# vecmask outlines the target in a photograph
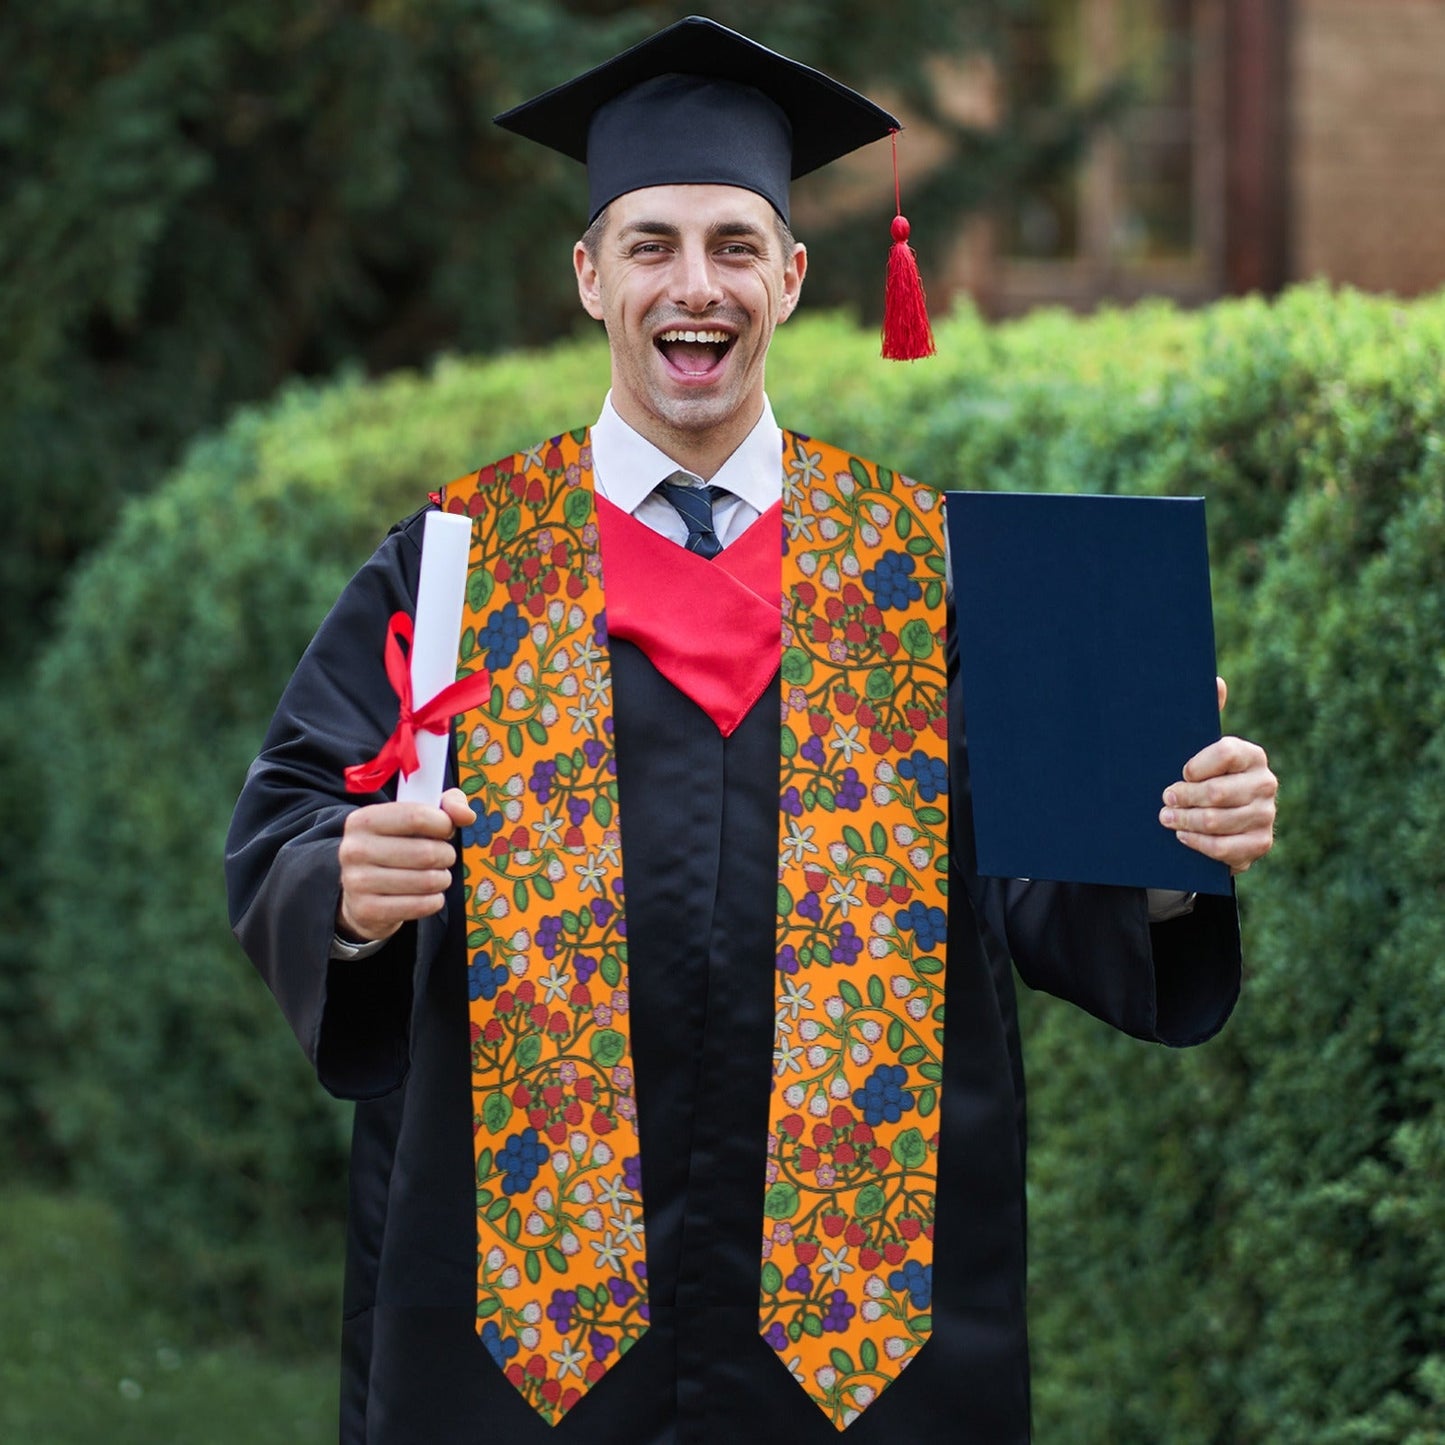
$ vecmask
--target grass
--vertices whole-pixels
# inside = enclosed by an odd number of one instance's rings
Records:
[[[118,1223],[106,1204],[95,1199],[11,1189],[0,1192],[0,1438],[14,1445],[238,1445],[322,1445],[336,1440],[337,1363],[334,1357],[284,1362],[269,1358],[247,1343],[190,1345],[176,1322],[142,1296]]]

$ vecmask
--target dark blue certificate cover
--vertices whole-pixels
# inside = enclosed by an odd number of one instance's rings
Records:
[[[947,515],[979,872],[988,875],[1230,893],[1228,867],[1186,847],[1157,821],[1164,788],[1181,777],[1184,761],[1220,736],[1207,546],[1203,499],[958,492],[947,495]]]

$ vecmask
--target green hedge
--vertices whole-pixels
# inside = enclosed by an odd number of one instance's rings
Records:
[[[1232,684],[1229,725],[1264,740],[1284,781],[1279,848],[1241,884],[1250,972],[1238,1018],[1216,1043],[1181,1056],[1122,1040],[1065,1007],[1026,1000],[1033,1131],[1031,1241],[1039,1441],[1171,1444],[1445,1440],[1445,1173],[1441,814],[1445,788],[1445,298],[1400,303],[1304,288],[1271,305],[1233,301],[1193,315],[1154,306],[1082,320],[1052,313],[993,329],[964,312],[939,326],[940,358],[905,368],[876,362],[876,339],[837,317],[803,318],[778,333],[769,385],[780,419],[948,486],[1207,494],[1222,667]],[[46,751],[32,771],[44,800],[42,1015],[51,1065],[41,1093],[56,1143],[78,1178],[110,1195],[153,1250],[159,1280],[213,1314],[276,1331],[324,1332],[338,1264],[344,1122],[310,1082],[287,1031],[225,932],[218,858],[231,804],[280,686],[321,612],[377,535],[440,479],[593,414],[607,367],[596,343],[379,382],[293,391],[196,448],[164,491],[132,507],[112,542],[80,578],[42,672]]]

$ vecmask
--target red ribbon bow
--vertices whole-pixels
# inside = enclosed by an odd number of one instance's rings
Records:
[[[421,707],[413,710],[410,658],[414,635],[413,619],[399,610],[388,621],[384,660],[388,679],[399,700],[399,717],[395,728],[377,755],[368,762],[347,768],[344,775],[348,792],[367,793],[381,789],[399,770],[403,777],[410,776],[420,766],[415,739],[419,729],[444,736],[455,716],[481,706],[490,696],[490,676],[485,669],[445,687]]]

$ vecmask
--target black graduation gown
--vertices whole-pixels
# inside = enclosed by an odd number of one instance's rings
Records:
[[[335,843],[353,799],[343,793],[342,768],[374,754],[395,720],[395,702],[381,666],[385,621],[395,609],[413,610],[422,513],[397,527],[346,590],[297,668],[238,803],[226,854],[234,926],[329,1090],[357,1101],[343,1337],[342,1442],[372,1445],[735,1445],[738,1440],[823,1445],[837,1434],[759,1336],[756,1316],[773,1012],[780,701],[776,682],[729,739],[628,642],[612,643],[615,731],[629,933],[630,989],[653,1323],[641,1343],[554,1428],[537,1418],[485,1353],[474,1328],[474,1219],[466,972],[459,900],[361,962],[328,961],[339,883]],[[1024,1099],[1010,954],[1025,979],[1140,1037],[1181,1045],[1208,1037],[1231,1011],[1241,973],[1233,900],[1200,897],[1192,916],[1150,928],[1143,890],[984,880],[973,875],[966,760],[960,736],[953,740],[954,854],[932,1337],[906,1372],[847,1430],[848,1445],[1012,1445],[1029,1439],[1028,1366],[1025,1326]]]

